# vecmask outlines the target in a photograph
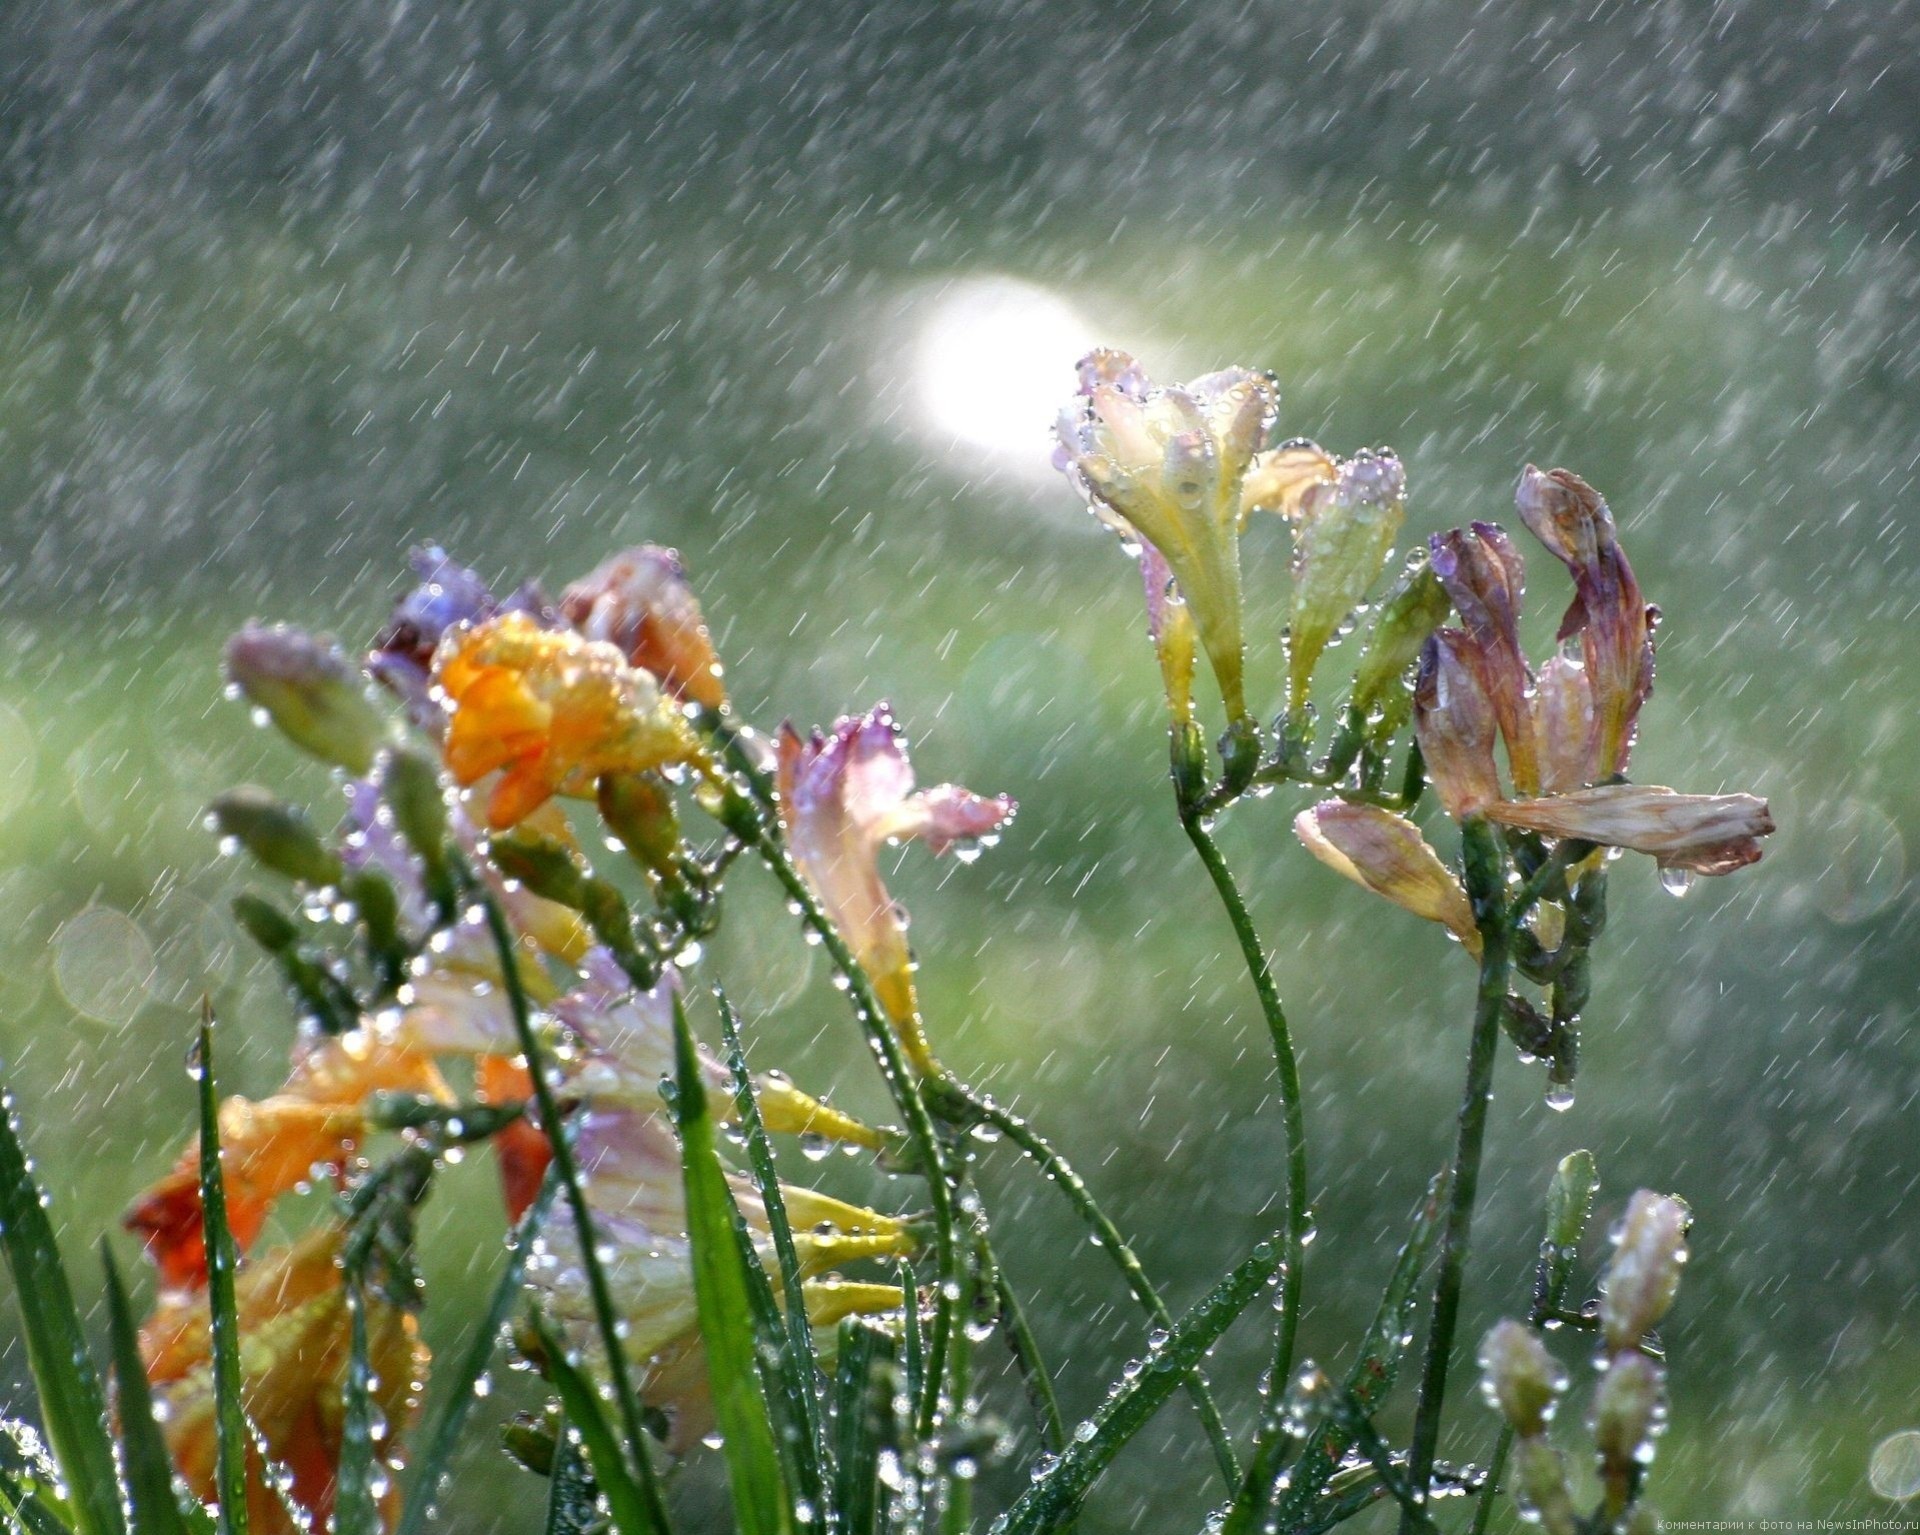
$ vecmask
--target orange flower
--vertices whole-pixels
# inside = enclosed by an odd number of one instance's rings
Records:
[[[641,545],[610,558],[583,579],[567,587],[560,599],[560,611],[587,639],[615,644],[633,666],[649,673],[676,697],[717,711],[726,704],[726,690],[710,633],[676,552],[656,545]]]
[[[343,1430],[344,1390],[351,1344],[351,1318],[338,1261],[343,1240],[342,1228],[328,1225],[243,1267],[236,1281],[243,1401],[258,1438],[247,1463],[249,1524],[258,1535],[325,1535],[331,1517]],[[217,1441],[207,1305],[202,1293],[174,1292],[163,1297],[141,1333],[141,1346],[169,1450],[187,1487],[202,1502],[214,1498]],[[376,1456],[389,1463],[396,1454],[398,1433],[415,1415],[428,1357],[411,1317],[369,1295],[367,1319],[374,1388]],[[269,1463],[290,1478],[287,1493],[302,1515],[292,1520],[268,1478]],[[398,1508],[397,1489],[390,1486],[382,1507],[389,1526]]]
[[[601,774],[646,770],[697,761],[700,749],[689,723],[649,674],[634,669],[614,645],[590,641],[570,631],[544,630],[527,614],[513,612],[450,633],[435,657],[435,677],[451,714],[444,750],[445,763],[459,785],[470,786],[494,771],[504,771],[488,800],[486,818],[495,830],[515,825],[556,794],[588,795]]]
[[[220,1106],[221,1163],[235,1244],[243,1251],[256,1239],[274,1203],[283,1195],[329,1170],[339,1171],[367,1130],[362,1105],[373,1092],[384,1090],[451,1096],[431,1061],[422,1055],[354,1035],[326,1041],[301,1058],[280,1093],[256,1102],[234,1095]],[[123,1220],[127,1228],[140,1234],[165,1288],[194,1288],[205,1282],[206,1268],[196,1142],[184,1151],[173,1169],[138,1198]]]

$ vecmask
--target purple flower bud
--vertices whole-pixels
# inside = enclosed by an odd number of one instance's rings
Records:
[[[227,676],[255,706],[263,710],[288,739],[311,754],[360,775],[368,771],[385,735],[385,721],[367,697],[363,678],[335,643],[284,625],[265,626],[250,622],[229,640],[225,654]]]
[[[1501,786],[1494,752],[1496,717],[1476,664],[1477,652],[1471,639],[1459,628],[1436,629],[1423,647],[1414,693],[1415,730],[1429,774],[1449,815],[1458,820],[1480,812],[1501,798]]]

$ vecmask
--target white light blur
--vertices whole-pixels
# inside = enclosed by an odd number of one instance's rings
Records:
[[[1089,324],[1059,295],[1024,281],[999,276],[968,279],[925,291],[913,310],[917,326],[912,355],[912,391],[922,427],[931,436],[989,462],[996,469],[1037,476],[1048,473],[1053,444],[1052,423],[1077,386],[1075,365],[1100,339]]]

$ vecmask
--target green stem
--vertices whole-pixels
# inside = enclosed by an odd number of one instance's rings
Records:
[[[964,1102],[978,1117],[998,1130],[1056,1185],[1111,1259],[1133,1295],[1158,1329],[1170,1330],[1174,1323],[1164,1301],[1114,1222],[1103,1211],[1082,1178],[1049,1141],[1020,1116],[950,1076],[941,1085]],[[1197,1369],[1186,1377],[1187,1390],[1203,1423],[1230,1493],[1238,1488],[1241,1471],[1229,1436],[1203,1375]]]
[[[1304,1252],[1312,1223],[1307,1200],[1308,1172],[1301,1085],[1290,1030],[1271,972],[1271,967],[1240,892],[1220,850],[1198,815],[1183,807],[1181,822],[1209,875],[1227,913],[1250,974],[1270,1036],[1277,1074],[1285,1145],[1287,1210],[1274,1358],[1269,1387],[1276,1399],[1286,1391],[1291,1374],[1300,1316]]]
[[[579,1169],[532,1021],[512,934],[497,899],[483,884],[469,876],[470,891],[481,904],[501,967],[503,986],[560,1182],[566,1192],[576,1226],[581,1259],[628,1443],[628,1451],[651,1524],[662,1532],[670,1526],[648,1450],[641,1412],[622,1342],[619,1323]]]
[[[1460,1106],[1447,1221],[1444,1229],[1417,1412],[1410,1449],[1408,1482],[1423,1501],[1429,1490],[1468,1254],[1508,977],[1508,915],[1504,900],[1505,859],[1495,832],[1483,819],[1473,818],[1462,826],[1465,873],[1483,947],[1463,1098]],[[1415,1535],[1418,1523],[1403,1511],[1399,1535]]]

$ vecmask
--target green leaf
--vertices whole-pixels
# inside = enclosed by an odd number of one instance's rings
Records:
[[[578,1433],[612,1519],[612,1526],[617,1535],[665,1535],[665,1528],[653,1515],[651,1502],[635,1479],[633,1471],[603,1413],[597,1393],[579,1369],[568,1360],[566,1344],[538,1314],[533,1321],[546,1357],[547,1373],[560,1399],[563,1413]]]
[[[421,1457],[396,1535],[419,1535],[437,1507],[442,1483],[477,1397],[475,1388],[491,1362],[501,1332],[519,1296],[526,1259],[560,1188],[557,1170],[551,1165],[533,1204],[523,1213],[481,1324],[471,1338],[457,1368],[448,1380],[443,1406]]]
[[[28,1364],[38,1392],[41,1417],[57,1463],[74,1500],[74,1525],[81,1535],[119,1535],[125,1528],[103,1394],[85,1340],[43,1196],[19,1137],[11,1094],[0,1084],[0,1247],[15,1285]]]
[[[1446,1179],[1444,1173],[1431,1182],[1385,1289],[1378,1311],[1343,1385],[1308,1434],[1304,1451],[1289,1473],[1286,1493],[1273,1523],[1286,1530],[1306,1521],[1353,1442],[1353,1433],[1337,1407],[1368,1415],[1379,1407],[1392,1386],[1405,1351],[1417,1300],[1414,1289],[1441,1223]],[[1270,1527],[1261,1517],[1274,1496],[1282,1435],[1275,1433],[1263,1445],[1222,1535]]]
[[[675,1108],[681,1140],[687,1215],[695,1293],[716,1421],[722,1437],[731,1480],[734,1513],[741,1535],[791,1535],[795,1521],[758,1365],[749,1269],[758,1263],[744,1254],[736,1225],[739,1215],[718,1156],[706,1092],[685,1011],[676,996],[674,1010],[677,1094]]]
[[[216,1425],[216,1491],[221,1535],[248,1535],[246,1484],[249,1435],[243,1402],[239,1336],[234,1285],[237,1256],[228,1221],[220,1153],[218,1103],[213,1053],[213,1016],[210,1003],[204,1002],[193,1067],[198,1084],[200,1115],[199,1175],[211,1321],[210,1329]]]
[[[594,1535],[601,1527],[597,1486],[581,1449],[562,1416],[557,1428],[551,1469],[545,1535]]]
[[[715,993],[722,1019],[739,1124],[745,1136],[751,1170],[766,1213],[783,1288],[785,1307],[774,1335],[781,1345],[779,1376],[794,1444],[793,1467],[800,1496],[816,1509],[824,1507],[826,1459],[824,1415],[818,1392],[818,1377],[799,1261],[771,1148],[739,1034],[738,1020],[723,992],[716,986]],[[750,1258],[750,1271],[763,1273],[756,1254]]]
[[[105,1276],[122,1447],[130,1498],[133,1535],[186,1535],[187,1530],[173,1486],[171,1457],[154,1415],[148,1376],[140,1354],[135,1324],[121,1275],[110,1248],[102,1238],[100,1250]]]
[[[1161,1346],[1136,1365],[1113,1386],[1092,1419],[1092,1432],[1082,1439],[1078,1430],[1068,1448],[991,1528],[994,1535],[1034,1535],[1057,1528],[1073,1517],[1087,1490],[1116,1455],[1147,1422],[1232,1323],[1264,1288],[1282,1264],[1282,1243],[1277,1236],[1263,1242],[1177,1322]]]
[[[877,1535],[880,1504],[877,1495],[880,1452],[896,1440],[890,1372],[891,1340],[880,1330],[854,1317],[839,1324],[835,1390],[835,1478],[833,1504],[839,1515],[841,1535]]]
[[[335,1535],[381,1535],[382,1525],[375,1488],[374,1411],[368,1318],[369,1299],[363,1275],[350,1273],[347,1279],[347,1302],[350,1320],[350,1351],[345,1391],[341,1449],[336,1471]]]

